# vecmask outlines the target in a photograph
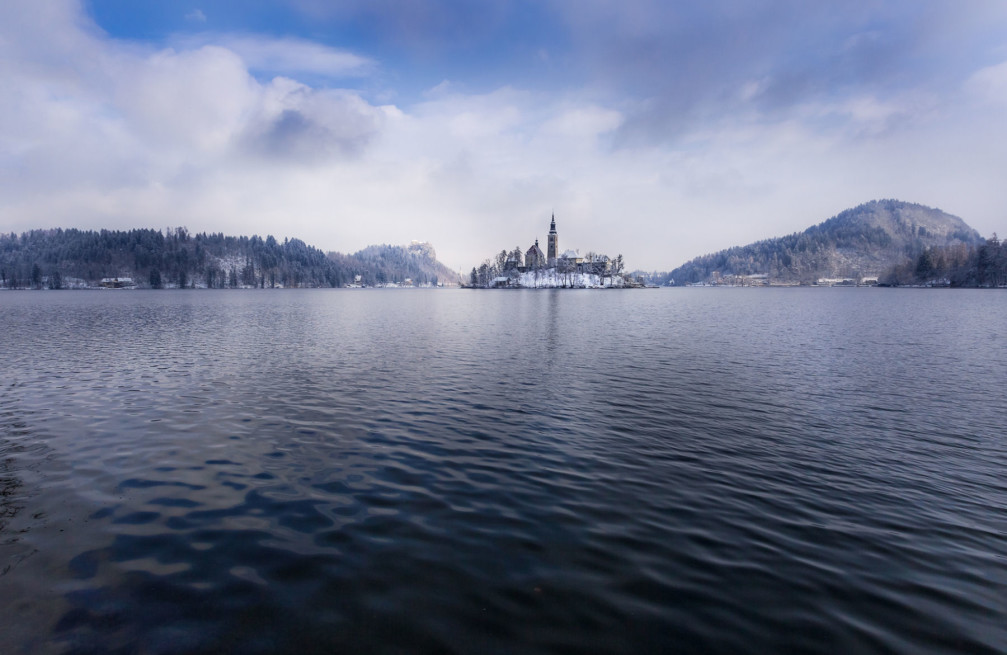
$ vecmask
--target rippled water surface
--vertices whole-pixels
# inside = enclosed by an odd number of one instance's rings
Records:
[[[1001,292],[861,289],[678,289],[674,290],[499,292],[408,290],[117,292],[11,292],[0,294],[0,633],[5,652],[290,653],[1007,652],[1007,295]]]

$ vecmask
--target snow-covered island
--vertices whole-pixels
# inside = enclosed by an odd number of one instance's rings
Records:
[[[559,253],[555,216],[553,214],[547,239],[547,252],[543,253],[536,238],[533,245],[524,252],[518,247],[511,251],[503,250],[492,259],[488,259],[479,266],[472,269],[466,287],[473,288],[628,288],[642,286],[623,273],[624,264],[622,254],[614,258],[601,254],[590,252],[583,256],[573,249]]]

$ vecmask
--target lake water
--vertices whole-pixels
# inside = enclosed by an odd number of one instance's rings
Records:
[[[0,638],[4,652],[299,653],[1007,652],[1007,294],[998,291],[833,289],[681,289],[625,291],[485,291],[409,290],[8,292],[0,294],[0,524]]]

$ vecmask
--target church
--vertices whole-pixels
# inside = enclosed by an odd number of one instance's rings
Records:
[[[530,270],[555,267],[558,257],[558,234],[556,228],[555,216],[553,213],[547,240],[547,253],[543,254],[537,238],[533,245],[528,249],[525,255],[525,265],[519,268],[526,270]]]
[[[561,254],[559,250],[558,234],[555,216],[553,212],[547,239],[546,253],[543,253],[538,240],[527,250],[524,256],[524,265],[516,261],[507,263],[521,273],[535,270],[561,268],[568,272],[578,272],[602,274],[608,271],[610,267],[609,257],[605,256],[599,256],[588,262],[574,250],[567,250]]]
[[[520,246],[511,251],[502,250],[494,260],[487,260],[478,268],[471,269],[471,288],[607,288],[632,286],[622,275],[623,263],[621,254],[614,259],[591,251],[584,257],[571,248],[561,252],[555,214],[551,216],[544,253],[538,239],[524,252]]]

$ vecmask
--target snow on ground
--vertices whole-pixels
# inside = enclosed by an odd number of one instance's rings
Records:
[[[578,273],[561,273],[554,269],[542,269],[518,274],[516,286],[527,288],[588,288],[623,287],[624,281],[621,276],[602,277],[596,274]]]

